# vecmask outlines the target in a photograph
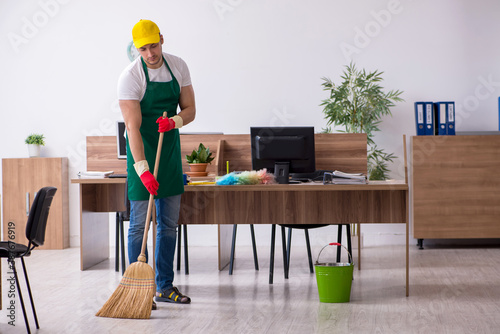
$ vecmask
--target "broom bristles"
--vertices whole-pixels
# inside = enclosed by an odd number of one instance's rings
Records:
[[[127,268],[119,285],[112,295],[97,313],[96,316],[114,318],[141,319],[150,319],[153,300],[155,293],[155,274],[151,266],[144,262],[139,261],[133,263]]]

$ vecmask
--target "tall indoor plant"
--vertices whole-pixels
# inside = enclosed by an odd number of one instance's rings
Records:
[[[382,80],[382,72],[376,71],[368,73],[364,70],[358,70],[353,63],[347,65],[341,78],[343,80],[338,86],[328,78],[322,78],[324,90],[331,92],[329,98],[322,101],[323,111],[327,120],[327,127],[324,132],[331,132],[331,124],[345,127],[345,132],[352,133],[366,133],[368,144],[368,172],[370,180],[380,180],[387,179],[389,170],[387,166],[387,162],[392,162],[395,157],[392,153],[388,154],[378,147],[373,140],[374,132],[381,130],[377,127],[381,122],[381,118],[386,115],[392,115],[390,109],[397,102],[405,101],[400,96],[403,92],[396,89],[385,93],[379,84]]]

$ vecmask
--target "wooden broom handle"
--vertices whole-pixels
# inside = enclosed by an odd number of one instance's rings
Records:
[[[147,241],[150,223],[151,217],[152,208],[154,201],[154,195],[150,194],[147,213],[146,217],[145,226],[142,245],[141,252],[138,258],[138,261],[145,262],[145,253],[147,245]],[[157,150],[153,174],[156,180],[158,172],[162,146],[163,140],[164,132],[160,132],[158,145]],[[163,114],[163,118],[167,118],[167,113],[166,110]],[[141,261],[141,256],[144,256],[144,261]]]

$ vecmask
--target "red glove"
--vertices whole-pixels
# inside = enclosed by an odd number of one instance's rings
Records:
[[[167,118],[159,117],[156,122],[157,123],[159,124],[158,132],[162,133],[163,132],[167,132],[175,128],[175,121],[169,118]]]
[[[157,195],[157,191],[159,187],[159,184],[155,178],[151,173],[150,171],[145,171],[140,177],[141,180],[147,189],[149,193],[153,195]]]

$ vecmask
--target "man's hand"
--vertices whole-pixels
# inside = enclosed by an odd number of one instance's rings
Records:
[[[134,164],[134,167],[142,182],[150,194],[155,195],[157,195],[157,191],[159,187],[159,184],[155,178],[151,173],[149,170],[149,168],[148,164],[146,160],[141,160]]]
[[[155,178],[149,170],[144,172],[140,176],[140,178],[142,182],[147,189],[149,193],[153,195],[157,195],[157,191],[159,187],[159,184]]]
[[[156,122],[157,124],[158,122],[158,132],[162,133],[163,132],[167,132],[175,128],[176,123],[175,122],[173,119],[167,118],[159,117]]]
[[[157,124],[158,122],[159,126],[158,132],[160,132],[160,133],[169,131],[175,128],[180,129],[183,125],[183,119],[178,115],[174,115],[173,117],[169,118],[167,118],[159,117],[156,122]]]

